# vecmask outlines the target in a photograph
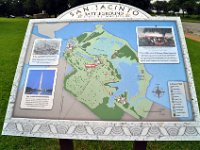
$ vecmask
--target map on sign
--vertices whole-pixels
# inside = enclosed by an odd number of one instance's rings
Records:
[[[60,119],[99,120],[114,120],[118,121],[122,120],[131,121],[189,121],[193,120],[191,100],[188,87],[188,81],[184,66],[184,62],[176,25],[176,23],[171,21],[127,21],[109,22],[103,21],[101,22],[74,22],[42,23],[35,23],[33,27],[28,50],[18,91],[17,100],[13,114],[15,117],[44,118]]]

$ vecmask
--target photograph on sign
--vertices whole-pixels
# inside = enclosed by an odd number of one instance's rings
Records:
[[[139,26],[141,27],[137,27],[137,32],[138,50],[138,54],[139,62],[142,63],[164,63],[162,64],[169,63],[179,63],[179,55],[175,39],[174,34],[174,27],[156,26],[151,26],[153,27],[147,26],[149,27]]]
[[[138,28],[138,32],[139,44],[140,48],[142,46],[152,46],[169,47],[175,47],[175,43],[174,38],[172,31],[172,28],[160,28],[156,27],[152,28],[148,27],[150,28],[145,27],[147,28]]]
[[[37,39],[34,41],[30,63],[28,64],[33,65],[56,65],[58,64],[60,48],[61,44],[61,39]]]
[[[24,89],[24,92],[22,96],[21,107],[23,109],[51,109],[53,105],[54,94],[54,90],[56,78],[56,69],[45,69],[36,68],[32,69],[29,69],[27,75],[26,81]]]

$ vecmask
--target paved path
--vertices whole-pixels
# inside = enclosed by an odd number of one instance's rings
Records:
[[[185,37],[189,38],[193,40],[198,41],[200,42],[200,23],[195,23],[183,22],[182,25],[183,23],[183,28],[185,33]]]

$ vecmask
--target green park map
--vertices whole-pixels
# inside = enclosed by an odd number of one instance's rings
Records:
[[[124,40],[117,37],[107,32],[101,25],[97,25],[95,30],[92,32],[86,32],[77,37],[72,39],[69,48],[65,54],[66,61],[74,68],[74,71],[67,75],[65,79],[65,89],[73,95],[80,101],[86,105],[90,110],[102,119],[113,118],[118,119],[122,118],[123,112],[126,112],[131,115],[138,119],[145,118],[151,108],[152,102],[146,98],[143,98],[137,106],[136,108],[129,103],[133,103],[145,95],[151,76],[146,71],[143,64],[139,64],[136,51],[132,49],[128,43]],[[119,73],[113,64],[118,64],[123,61],[129,64],[138,64],[138,69],[141,75],[140,79],[138,82],[138,90],[137,94],[128,101],[128,90],[122,91],[121,95],[115,95],[115,93],[119,87],[113,87],[109,85],[112,83],[116,83],[120,81],[123,77]],[[92,48],[99,43],[98,42],[103,39],[113,42],[112,47],[104,45],[107,49],[102,48],[96,49]],[[108,105],[109,97],[114,97],[114,107],[110,108]],[[136,83],[132,83],[132,86],[137,86]],[[121,47],[116,43],[120,43],[122,45]],[[145,111],[142,109],[145,108]]]

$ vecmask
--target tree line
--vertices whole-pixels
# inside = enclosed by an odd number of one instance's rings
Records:
[[[25,14],[33,15],[33,14],[41,12],[44,10],[50,15],[48,16],[54,15],[55,17],[59,14],[73,7],[83,4],[99,1],[106,1],[104,0],[54,0],[0,0],[0,16],[7,16],[9,15],[22,16]],[[200,14],[200,0],[170,0],[169,2],[163,1],[157,1],[151,4],[151,0],[110,0],[108,1],[115,2],[119,2],[131,5],[142,9],[148,12],[152,12],[150,11],[154,9],[158,14],[161,13],[166,13],[170,12],[174,13],[179,11],[180,10],[184,11],[183,12],[183,16],[186,12],[189,14]]]
[[[200,0],[170,0],[169,2],[165,1],[158,1],[154,2],[151,6],[151,10],[152,9],[156,10],[156,13],[159,14],[163,13],[166,14],[170,13],[173,14],[178,13],[182,13],[183,15],[183,16],[187,13],[189,15],[194,15],[192,14],[200,15]]]
[[[69,9],[69,8],[77,6],[83,4],[100,1],[98,0],[0,0],[0,16],[6,16],[10,15],[21,16],[25,14],[33,15],[33,14],[41,12],[44,10],[50,15],[48,16],[54,15],[56,18],[56,15],[61,13]],[[115,2],[119,2],[128,4],[133,5],[142,9],[147,10],[150,8],[150,0],[139,0],[141,1],[135,0],[110,0],[108,1]],[[99,0],[102,1],[106,1],[104,0]]]

